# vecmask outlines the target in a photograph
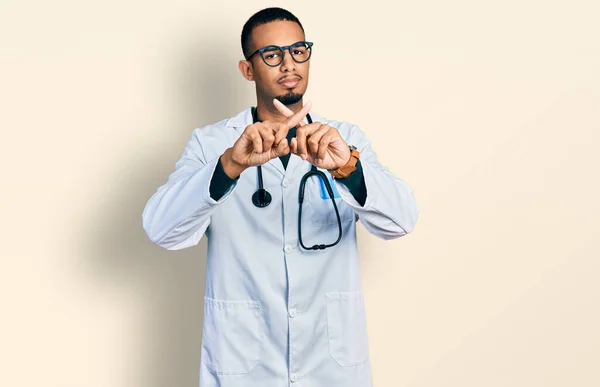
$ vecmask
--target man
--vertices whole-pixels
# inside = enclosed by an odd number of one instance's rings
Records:
[[[233,117],[195,130],[172,174],[149,200],[143,213],[143,227],[153,242],[167,249],[176,250],[196,245],[205,233],[208,239],[208,251],[200,373],[200,387],[280,387],[284,386],[321,387],[366,387],[372,385],[365,313],[357,252],[356,223],[359,219],[369,232],[385,240],[403,236],[413,230],[419,211],[410,187],[380,164],[366,136],[357,126],[344,122],[328,120],[310,110],[311,104],[302,104],[308,84],[312,42],[306,42],[303,27],[294,15],[280,8],[267,8],[253,15],[242,28],[242,48],[245,59],[238,62],[242,76],[256,84],[257,105],[246,109]]]

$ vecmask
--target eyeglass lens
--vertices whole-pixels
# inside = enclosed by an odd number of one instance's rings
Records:
[[[273,66],[279,65],[282,61],[284,53],[280,47],[274,46],[269,46],[263,51],[262,55],[264,60],[268,65]],[[303,43],[299,43],[291,47],[292,58],[297,62],[300,63],[304,62],[308,60],[310,56],[310,48],[307,44]]]

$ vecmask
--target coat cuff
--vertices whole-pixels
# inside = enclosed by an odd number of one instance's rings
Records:
[[[225,193],[232,187],[239,178],[239,176],[234,179],[230,178],[225,172],[223,166],[221,162],[221,157],[219,157],[217,164],[214,171],[211,179],[209,188],[210,196],[213,200],[217,201],[222,198]]]
[[[347,187],[349,191],[355,199],[360,206],[364,206],[367,196],[367,191],[365,183],[363,170],[362,165],[359,158],[356,165],[356,170],[349,175],[348,177],[344,178],[339,178],[333,179]]]

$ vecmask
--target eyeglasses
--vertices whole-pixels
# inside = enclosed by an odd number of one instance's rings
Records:
[[[301,41],[289,46],[281,46],[271,45],[258,49],[246,58],[248,60],[259,52],[263,60],[266,65],[273,67],[277,66],[281,64],[286,50],[288,51],[295,62],[300,63],[304,63],[311,57],[313,42]]]

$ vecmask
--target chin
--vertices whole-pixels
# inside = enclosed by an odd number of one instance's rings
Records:
[[[292,105],[297,103],[301,101],[303,97],[303,93],[294,92],[293,89],[289,89],[288,93],[276,96],[275,98],[281,102],[285,105]]]

